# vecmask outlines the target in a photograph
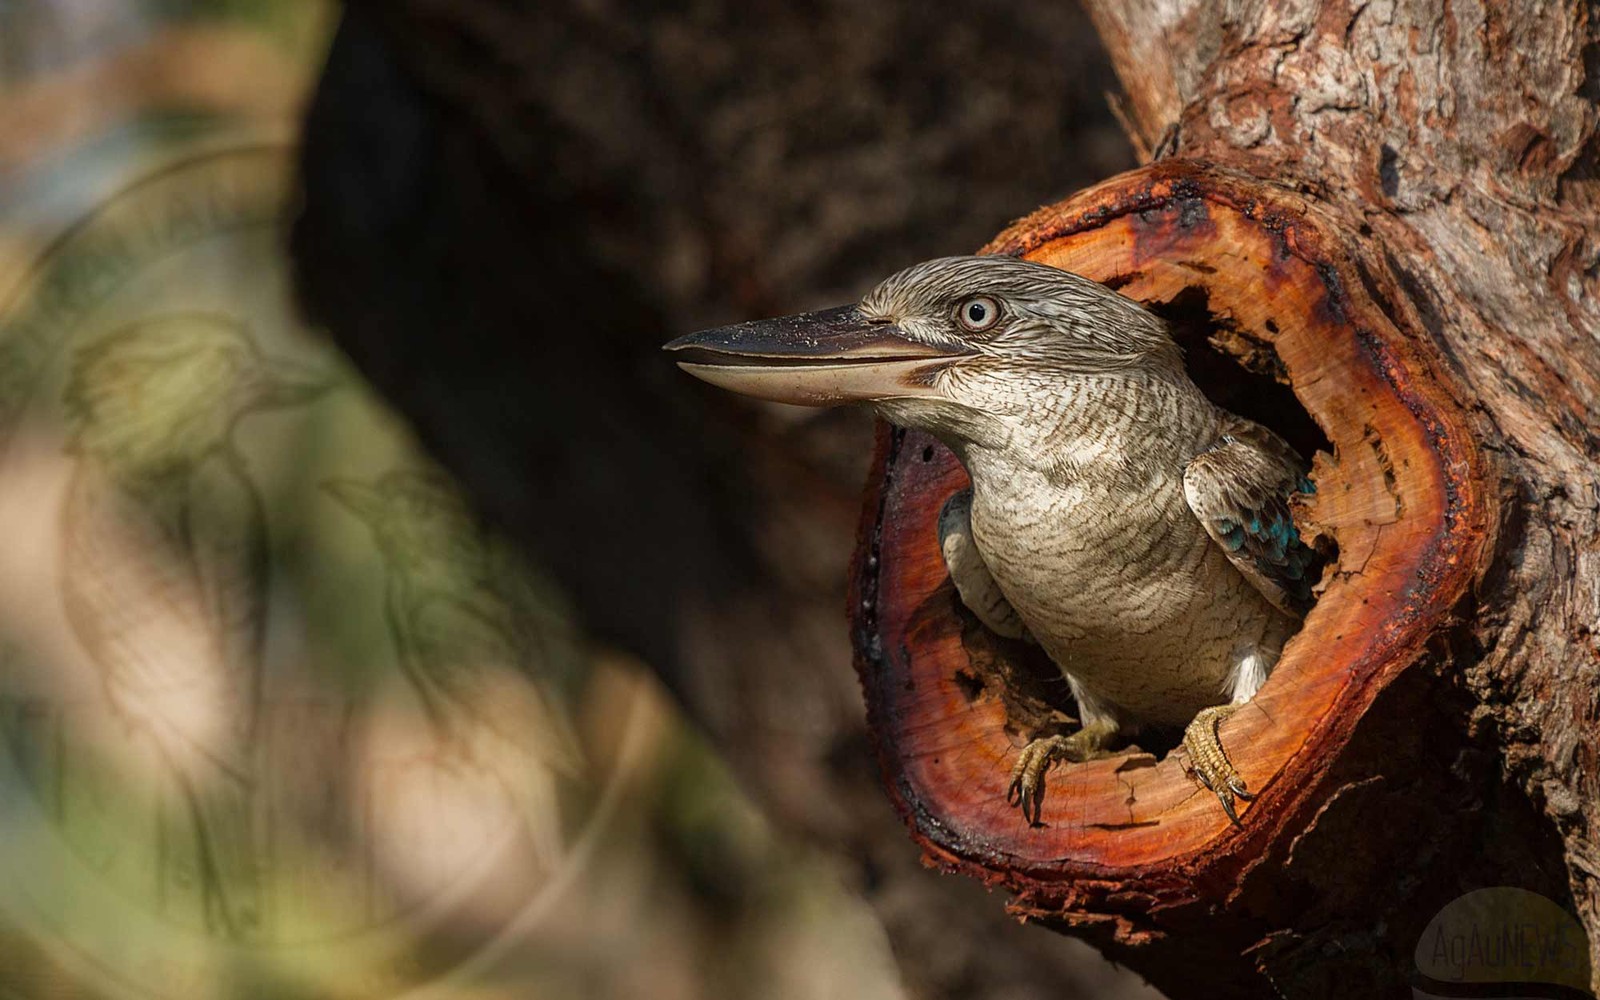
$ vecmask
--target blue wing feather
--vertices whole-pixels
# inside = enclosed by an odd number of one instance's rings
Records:
[[[1321,557],[1301,539],[1288,503],[1294,492],[1314,492],[1303,461],[1285,442],[1264,428],[1230,415],[1227,434],[1187,464],[1184,477],[1186,499],[1204,528],[1239,570],[1281,610],[1302,616],[1315,600],[1311,590],[1320,576]]]

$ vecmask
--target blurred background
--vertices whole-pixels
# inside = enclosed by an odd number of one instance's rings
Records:
[[[878,783],[844,625],[844,586],[873,430],[862,413],[794,411],[706,393],[659,358],[658,344],[689,329],[850,301],[900,265],[975,248],[1013,217],[1133,164],[1112,112],[1114,83],[1088,24],[1071,3],[834,2],[404,0],[17,0],[0,4],[0,905],[0,997],[1147,997],[1155,994],[1078,942],[1009,920],[999,894],[925,870]]]

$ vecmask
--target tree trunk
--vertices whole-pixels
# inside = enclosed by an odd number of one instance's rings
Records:
[[[1298,511],[1303,531],[1338,549],[1319,602],[1261,694],[1222,729],[1258,796],[1235,829],[1172,757],[1152,767],[1129,757],[1070,768],[1053,776],[1042,828],[1029,828],[1004,804],[1006,772],[1021,736],[1071,710],[1045,666],[983,636],[954,601],[933,538],[940,503],[964,482],[956,463],[930,440],[885,431],[857,553],[855,632],[872,725],[892,795],[932,861],[1011,888],[1018,912],[1087,936],[1176,996],[1394,995],[1449,979],[1417,949],[1443,907],[1474,888],[1502,885],[1533,891],[1577,914],[1588,939],[1548,981],[1591,986],[1588,954],[1600,944],[1600,752],[1600,491],[1596,485],[1600,388],[1600,18],[1581,0],[1202,2],[1195,0],[1094,0],[1087,5],[1124,84],[1136,143],[1177,154],[1021,221],[987,248],[1069,267],[1152,303],[1178,323],[1197,379],[1218,398],[1316,451],[1316,497]]]

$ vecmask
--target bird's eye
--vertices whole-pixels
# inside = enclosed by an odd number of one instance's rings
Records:
[[[962,301],[957,310],[957,318],[964,328],[973,332],[980,332],[993,326],[1000,314],[999,307],[995,300],[987,296],[978,296]]]

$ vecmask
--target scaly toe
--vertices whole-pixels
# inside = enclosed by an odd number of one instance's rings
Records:
[[[1011,771],[1007,797],[1008,804],[1021,807],[1025,820],[1031,825],[1038,825],[1044,794],[1044,776],[1050,767],[1064,752],[1068,745],[1066,737],[1054,736],[1034,740],[1022,749]]]
[[[1218,729],[1221,722],[1235,711],[1237,706],[1228,705],[1209,708],[1201,711],[1185,732],[1184,745],[1190,756],[1191,767],[1197,780],[1216,795],[1224,811],[1234,825],[1241,825],[1234,800],[1249,801],[1255,797],[1229,759],[1222,745]]]

